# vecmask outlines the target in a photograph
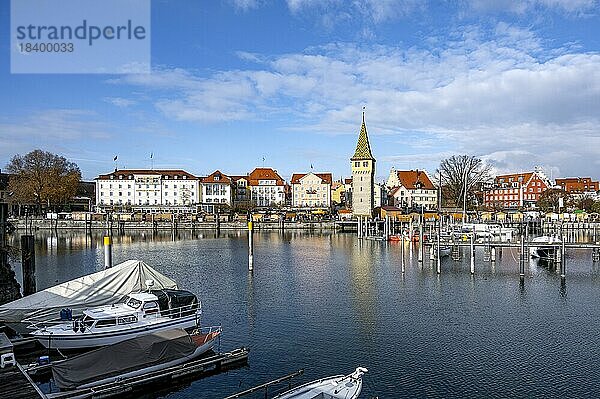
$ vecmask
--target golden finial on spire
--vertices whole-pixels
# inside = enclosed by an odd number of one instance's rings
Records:
[[[365,121],[365,114],[366,106],[363,106],[362,111],[363,109],[362,114],[362,122],[364,125]]]

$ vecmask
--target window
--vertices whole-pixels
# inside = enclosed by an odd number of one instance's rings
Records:
[[[143,309],[145,310],[152,309],[156,309],[158,306],[156,302],[155,301],[152,301],[144,303]]]
[[[363,162],[363,167],[368,167],[368,162],[366,161]]]
[[[101,328],[112,327],[117,325],[117,323],[116,319],[107,319],[103,320],[98,320],[96,323],[95,327],[97,328]]]
[[[133,315],[130,315],[126,316],[120,317],[116,320],[118,320],[118,324],[121,325],[136,323],[138,320],[137,316]]]

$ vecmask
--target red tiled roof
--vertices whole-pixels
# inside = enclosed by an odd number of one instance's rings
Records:
[[[113,175],[113,179],[118,179],[121,175],[123,179],[127,179],[131,175],[153,175],[168,176],[168,178],[172,178],[176,176],[181,179],[184,176],[189,179],[197,179],[197,177],[183,170],[160,170],[138,169],[133,169],[129,170],[126,169],[122,170],[117,170],[113,172],[106,174],[102,174],[97,177],[96,180],[109,180]]]
[[[403,186],[408,189],[412,189],[421,188],[430,190],[434,190],[435,188],[427,175],[425,171],[415,170],[409,170],[407,171],[397,171],[398,178]],[[421,183],[422,187],[417,187],[417,183]]]
[[[218,170],[217,170],[210,175],[202,179],[202,183],[216,183],[231,184],[232,180],[227,176]]]
[[[325,183],[331,184],[332,182],[332,174],[330,173],[312,173],[322,179]],[[308,174],[309,173],[306,173],[302,174],[293,174],[291,180],[291,184],[299,184],[299,180]]]
[[[255,168],[248,176],[248,181],[250,186],[257,186],[260,179],[261,180],[275,180],[277,186],[284,186],[285,182],[278,173],[274,170],[270,168]]]

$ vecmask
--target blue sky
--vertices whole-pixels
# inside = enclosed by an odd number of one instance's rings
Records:
[[[316,171],[332,171],[337,178],[350,175],[349,158],[353,153],[360,125],[362,107],[366,105],[366,120],[380,179],[386,178],[391,167],[434,170],[443,157],[464,153],[481,157],[501,172],[530,170],[538,164],[553,176],[589,176],[600,179],[600,9],[597,0],[429,0],[298,0],[152,1],[152,74],[118,75],[10,74],[10,18],[9,1],[0,1],[0,93],[0,168],[15,154],[39,148],[61,154],[78,164],[87,180],[114,169],[113,156],[118,155],[118,168],[147,168],[154,153],[154,168],[181,168],[199,175],[218,170],[239,175],[263,165],[275,168],[287,179],[294,172],[308,171],[312,163]]]

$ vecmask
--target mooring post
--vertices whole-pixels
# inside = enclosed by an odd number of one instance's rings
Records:
[[[424,249],[423,242],[423,228],[422,223],[419,223],[419,239],[418,258],[418,262],[423,262],[423,253]]]
[[[492,246],[490,250],[491,252],[491,258],[490,256],[491,262],[495,262],[496,260],[496,247],[494,246]]]
[[[107,269],[112,267],[112,240],[110,236],[104,236],[104,268]]]
[[[470,273],[473,274],[474,274],[475,270],[475,254],[474,237],[475,233],[474,230],[472,236],[471,234],[470,251]]]
[[[248,262],[248,269],[251,273],[253,270],[253,222],[249,220],[248,225],[248,241],[249,245]]]
[[[404,245],[405,247],[404,237],[402,237],[400,241],[401,245],[401,269],[402,273],[405,273],[405,256]]]
[[[3,268],[8,267],[8,252],[6,243],[7,239],[7,230],[8,208],[8,203],[0,203],[0,267]]]
[[[35,243],[33,235],[21,235],[21,242],[22,265],[23,277],[23,295],[26,296],[36,292],[35,267]]]
[[[525,250],[525,246],[524,235],[521,235],[520,250],[520,276],[524,278],[525,272],[524,273],[525,266],[525,257],[526,259]]]
[[[436,273],[439,274],[441,273],[441,216],[438,222],[438,230],[436,239],[437,241],[437,247],[436,266]]]
[[[566,254],[565,250],[566,246],[565,240],[566,242],[566,236],[561,237],[563,238],[561,244],[561,253],[562,251],[561,257],[560,270],[561,278],[565,279],[566,275]]]

